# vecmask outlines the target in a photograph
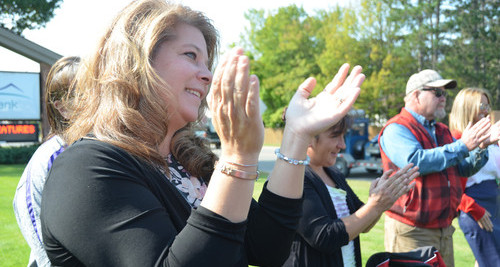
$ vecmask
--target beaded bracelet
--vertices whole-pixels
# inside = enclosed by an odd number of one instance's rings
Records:
[[[280,153],[280,148],[275,149],[275,153],[278,158],[287,162],[294,165],[309,165],[310,161],[309,155],[308,157],[306,154],[306,159],[304,160],[300,160],[289,158],[284,155]]]
[[[218,162],[215,168],[215,170],[219,171],[227,175],[237,178],[247,180],[256,180],[259,176],[260,172],[258,170],[255,172],[249,172],[241,170],[235,169],[221,162]]]

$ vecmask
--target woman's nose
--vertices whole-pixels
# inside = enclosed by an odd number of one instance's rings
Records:
[[[198,74],[199,77],[198,78],[203,81],[206,85],[209,85],[211,83],[213,76],[212,72],[209,70],[207,66],[203,64],[202,68]]]
[[[338,145],[340,149],[345,149],[346,147],[346,146],[345,142],[344,137],[342,137]]]

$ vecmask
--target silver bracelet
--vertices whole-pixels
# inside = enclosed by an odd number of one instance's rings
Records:
[[[237,166],[244,167],[258,167],[258,164],[242,164],[233,162],[225,161],[226,163]]]
[[[306,159],[304,160],[300,160],[289,158],[284,155],[280,153],[280,148],[275,149],[275,153],[278,158],[287,162],[294,165],[309,165],[310,161],[309,155],[308,157],[306,154]]]
[[[215,168],[215,170],[219,171],[227,175],[237,178],[245,180],[256,180],[259,176],[260,172],[258,170],[255,172],[249,172],[232,168],[232,167],[225,164],[221,162],[218,162]]]

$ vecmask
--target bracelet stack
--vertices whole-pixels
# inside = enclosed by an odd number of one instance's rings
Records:
[[[298,165],[309,165],[310,161],[309,155],[308,157],[306,154],[306,159],[304,160],[299,160],[291,158],[289,158],[281,153],[280,152],[280,148],[277,148],[275,151],[277,158],[285,161],[289,163],[289,164]]]
[[[215,170],[219,171],[225,174],[239,179],[248,180],[256,180],[259,176],[260,172],[258,170],[254,172],[250,172],[241,170],[234,168],[230,165],[245,167],[256,167],[259,165],[255,164],[248,165],[229,162],[218,162],[215,167]]]

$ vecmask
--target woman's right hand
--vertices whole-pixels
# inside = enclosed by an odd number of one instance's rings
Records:
[[[372,182],[369,192],[369,197],[367,205],[371,205],[381,213],[391,208],[395,201],[404,194],[406,194],[414,185],[414,183],[409,183],[419,176],[418,167],[414,167],[412,162],[392,175],[393,170],[385,171],[381,177]]]
[[[212,114],[212,121],[215,129],[221,141],[220,165],[213,173],[205,195],[200,205],[220,215],[233,222],[241,222],[247,219],[253,192],[255,179],[258,174],[257,169],[258,157],[263,144],[264,128],[259,109],[259,85],[257,77],[249,74],[249,58],[243,55],[243,48],[233,48],[219,63],[214,74],[211,88],[207,98]]]
[[[259,109],[259,84],[258,79],[255,75],[249,76],[250,63],[248,57],[243,54],[243,48],[233,48],[221,61],[215,71],[210,92],[207,98],[213,117],[212,121],[215,129],[221,141],[221,159],[227,160],[241,164],[256,164],[263,144],[264,136],[264,128]]]

